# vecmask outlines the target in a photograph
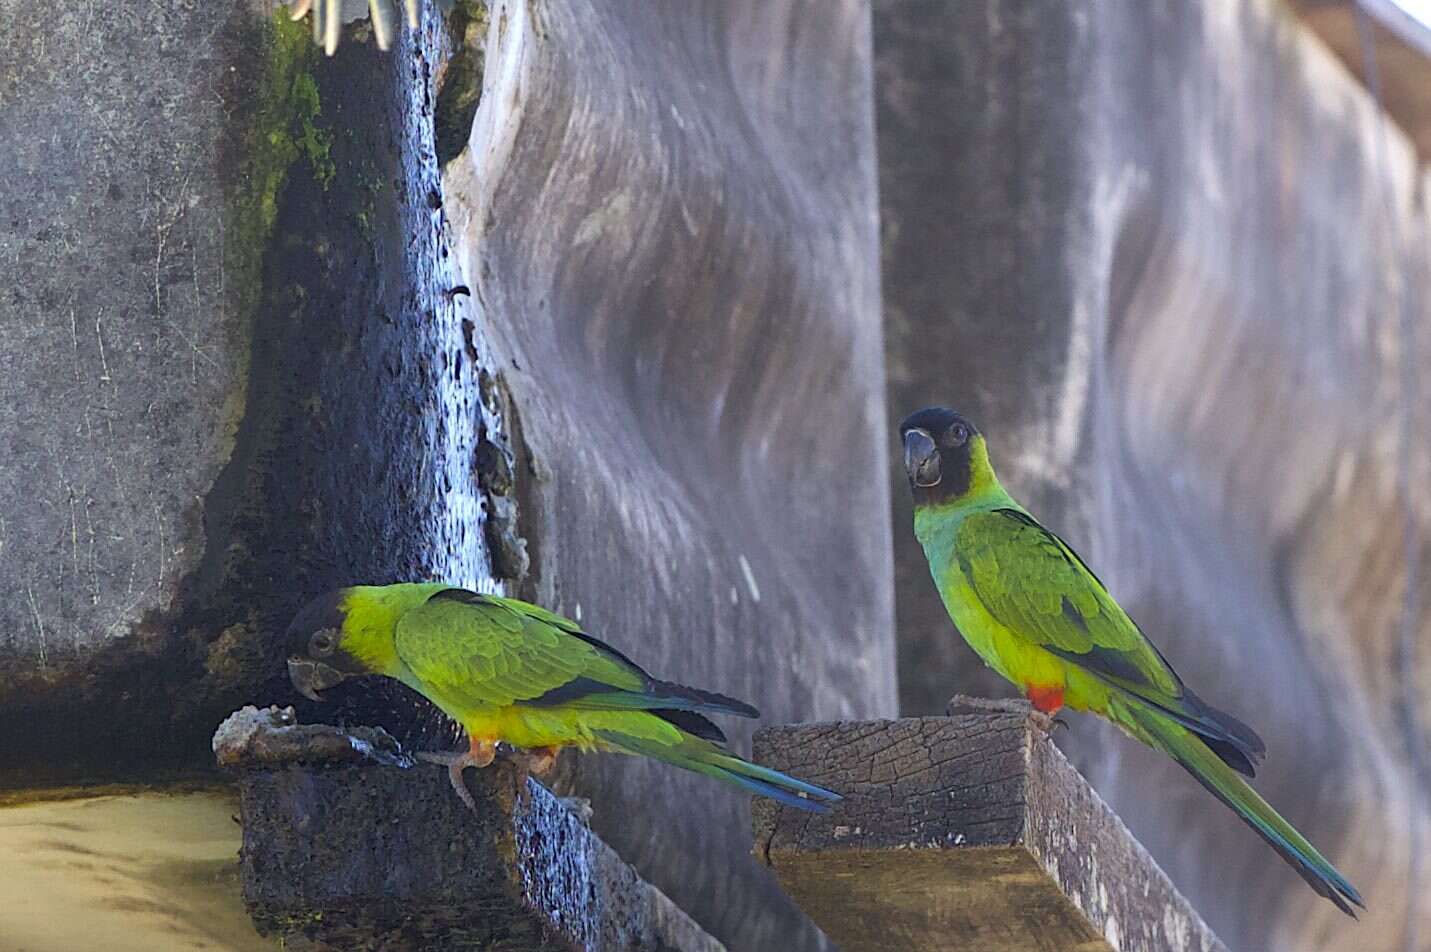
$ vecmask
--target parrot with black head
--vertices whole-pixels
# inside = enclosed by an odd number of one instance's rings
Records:
[[[641,755],[705,775],[803,810],[826,812],[836,793],[747,761],[728,750],[724,733],[705,714],[759,717],[754,707],[726,696],[654,678],[620,652],[585,632],[576,622],[532,604],[435,582],[342,588],[311,601],[294,619],[287,632],[289,676],[296,690],[310,699],[349,678],[377,674],[398,680],[423,695],[464,728],[470,745],[466,751],[419,756],[448,766],[454,790],[470,807],[475,804],[461,777],[466,766],[485,767],[493,761],[499,741],[527,751],[530,769],[540,774],[564,747]]]
[[[963,415],[941,406],[913,412],[900,426],[905,468],[914,504],[914,528],[949,616],[968,644],[987,665],[1019,688],[1039,712],[1051,716],[1063,708],[1100,714],[1134,738],[1170,756],[1260,835],[1314,890],[1349,915],[1365,904],[1355,887],[1247,783],[1265,752],[1264,742],[1244,723],[1208,704],[1187,688],[1172,667],[1074,550],[1006,493],[995,474],[984,435]]]

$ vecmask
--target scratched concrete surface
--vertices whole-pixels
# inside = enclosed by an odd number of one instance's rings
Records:
[[[447,166],[446,192],[459,242],[454,250],[503,362],[533,467],[522,488],[538,600],[568,612],[657,673],[742,697],[774,722],[892,714],[895,702],[884,437],[868,3],[742,0],[714,5],[559,1],[494,3],[486,55],[486,83],[468,152]],[[730,948],[809,950],[821,940],[749,854],[748,796],[707,779],[635,758],[589,757],[575,760],[575,788],[597,805],[592,828]],[[747,749],[750,726],[725,722],[737,750]]]
[[[0,441],[0,651],[44,668],[59,666],[95,644],[124,635],[146,610],[167,604],[203,552],[198,504],[229,456],[242,406],[248,348],[242,317],[226,306],[225,205],[213,151],[224,130],[224,22],[198,16],[152,17],[135,5],[69,4],[47,8],[6,0],[0,3],[0,137],[6,155],[0,182]]]
[[[0,175],[4,287],[4,436],[15,464],[4,471],[5,543],[0,562],[0,784],[195,764],[206,752],[208,731],[234,706],[290,700],[276,637],[302,598],[338,583],[433,576],[516,592],[565,610],[659,673],[747,698],[774,720],[893,714],[893,671],[868,3],[845,0],[815,19],[799,1],[637,7],[624,3],[497,4],[476,138],[459,174],[439,179],[432,127],[444,63],[431,15],[386,58],[351,34],[335,56],[299,66],[322,108],[287,131],[313,139],[279,194],[257,288],[237,282],[222,203],[234,155],[223,137],[260,93],[265,47],[244,22],[212,21],[213,5],[175,3],[157,23],[115,4],[52,11],[5,1],[0,68],[4,142],[17,141],[19,175]],[[749,855],[745,795],[702,778],[625,757],[570,757],[568,782],[595,801],[598,833],[707,928],[735,947],[817,948],[822,940]],[[359,683],[335,690],[323,718],[383,725],[407,741],[430,725],[404,690]],[[522,531],[493,529],[505,495],[524,502]],[[533,574],[522,577],[521,535],[531,543]],[[736,748],[746,749],[750,726],[730,724]],[[240,314],[228,294],[256,304]]]

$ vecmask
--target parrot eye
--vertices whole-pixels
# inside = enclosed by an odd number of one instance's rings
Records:
[[[956,423],[951,426],[947,432],[947,438],[951,446],[957,447],[965,444],[969,437],[969,431],[967,426],[962,423]]]
[[[314,634],[310,643],[310,654],[319,657],[332,654],[336,646],[336,633],[331,629],[323,629]]]

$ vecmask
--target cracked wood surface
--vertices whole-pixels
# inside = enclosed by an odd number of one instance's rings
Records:
[[[1221,944],[1137,841],[1028,716],[1026,705],[972,702],[948,717],[818,724],[764,729],[755,736],[758,761],[839,791],[846,796],[827,817],[756,801],[754,817],[756,850],[799,904],[845,952],[872,949],[1086,950],[1226,952]]]

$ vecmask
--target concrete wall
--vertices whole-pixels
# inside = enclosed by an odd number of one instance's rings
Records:
[[[1430,504],[1423,387],[1411,461],[1412,513],[1395,496],[1403,360],[1424,368],[1431,357],[1426,181],[1405,138],[1384,124],[1364,91],[1282,6],[1265,1],[939,4],[891,0],[876,4],[877,87],[892,419],[934,400],[965,408],[987,431],[1004,483],[1074,544],[1199,693],[1256,726],[1270,747],[1257,787],[1335,861],[1365,893],[1370,909],[1358,926],[1321,901],[1254,836],[1172,764],[1081,718],[1063,745],[1227,943],[1238,949],[1401,949],[1411,926],[1431,931],[1426,881],[1412,882],[1414,828],[1426,829],[1430,805],[1411,759],[1415,737],[1401,702],[1431,685],[1431,653],[1401,653],[1402,535],[1408,517],[1424,551]],[[902,704],[907,712],[936,711],[953,691],[1004,691],[961,644],[939,606],[908,528],[908,500],[894,493]],[[1426,644],[1431,585],[1423,571],[1411,643]]]

